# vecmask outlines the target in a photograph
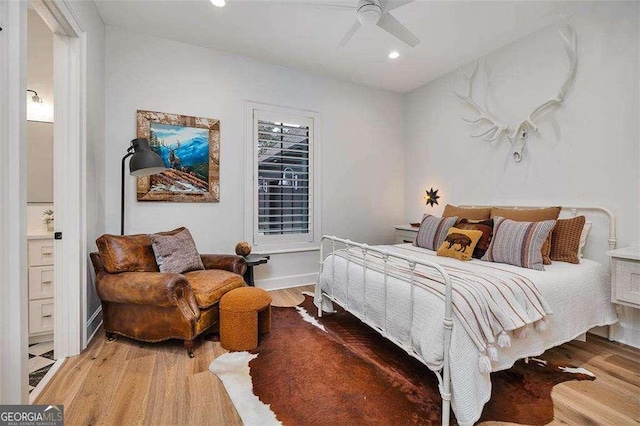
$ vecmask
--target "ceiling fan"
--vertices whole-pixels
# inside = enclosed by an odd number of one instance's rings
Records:
[[[417,46],[421,41],[414,35],[392,15],[388,13],[415,0],[399,0],[395,1],[385,0],[357,0],[355,8],[342,5],[338,7],[344,9],[355,10],[357,19],[353,26],[351,27],[338,44],[339,48],[347,44],[355,34],[362,27],[368,27],[377,26],[397,38],[411,47]],[[329,4],[313,3],[313,5],[323,7],[336,8],[339,6]]]

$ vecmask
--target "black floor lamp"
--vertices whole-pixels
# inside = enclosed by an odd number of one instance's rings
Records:
[[[157,174],[163,172],[166,168],[164,162],[160,156],[150,149],[147,138],[136,138],[131,141],[131,145],[127,150],[127,154],[122,158],[121,177],[121,235],[124,235],[125,199],[125,187],[124,183],[125,173],[125,162],[128,157],[131,157],[129,164],[130,175],[135,176],[145,176]]]

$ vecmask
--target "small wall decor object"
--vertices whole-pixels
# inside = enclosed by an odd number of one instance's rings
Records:
[[[454,93],[456,97],[472,107],[479,114],[477,119],[467,119],[462,117],[463,121],[474,125],[485,121],[491,126],[480,133],[469,135],[475,138],[481,138],[487,141],[494,141],[505,135],[514,147],[513,157],[516,162],[520,162],[524,156],[523,151],[530,131],[538,131],[535,121],[553,108],[563,103],[567,95],[567,91],[575,76],[577,65],[577,38],[575,33],[567,20],[563,17],[569,29],[569,37],[567,37],[559,30],[559,34],[564,44],[569,61],[569,68],[564,81],[557,94],[533,110],[529,116],[516,125],[510,125],[500,121],[486,109],[482,107],[472,99],[472,84],[478,68],[477,62],[471,75],[467,76],[461,67],[459,69],[460,73],[466,84],[467,91],[465,95]]]
[[[200,202],[219,202],[220,196],[219,174],[220,164],[220,120],[166,113],[138,110],[137,115],[137,138],[148,138],[151,149],[161,157],[167,170],[159,174],[137,178],[137,201]]]
[[[47,231],[49,232],[53,232],[54,228],[54,214],[53,210],[49,209],[47,209],[43,214],[42,219],[43,223],[45,223],[47,227]]]
[[[441,197],[440,196],[436,194],[438,193],[438,189],[435,189],[435,191],[432,187],[431,189],[426,191],[426,196],[424,197],[426,201],[426,205],[430,205],[432,207],[439,204],[437,200]]]
[[[242,256],[244,257],[248,256],[251,252],[252,251],[252,247],[248,242],[244,241],[237,243],[235,247],[235,252],[238,256]]]

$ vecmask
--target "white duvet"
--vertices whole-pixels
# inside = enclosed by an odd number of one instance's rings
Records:
[[[518,273],[532,280],[554,313],[548,317],[550,328],[545,332],[531,331],[525,339],[512,339],[511,347],[500,349],[497,361],[492,362],[492,372],[510,368],[518,358],[543,354],[545,350],[571,340],[596,326],[614,324],[617,320],[614,307],[610,302],[610,280],[607,268],[596,262],[583,258],[580,265],[558,262],[545,266],[546,271],[538,271],[500,264],[501,268]],[[439,370],[442,366],[444,331],[444,304],[441,299],[420,288],[414,290],[414,318],[412,327],[408,313],[411,309],[409,284],[405,281],[388,276],[386,330],[400,341],[409,343],[423,359],[430,369]],[[455,316],[450,351],[451,358],[452,406],[458,421],[462,424],[471,424],[478,420],[481,415],[484,404],[490,399],[491,385],[489,373],[480,373],[478,366],[479,350]],[[347,301],[346,276],[346,259],[330,255],[325,259],[317,290],[331,291],[343,301]],[[382,274],[374,271],[367,271],[367,296],[366,313],[368,320],[381,327],[385,320],[382,308],[384,279]],[[348,306],[351,311],[363,316],[363,267],[349,261]],[[407,244],[383,247],[391,252],[437,263],[446,266],[459,266],[461,261],[450,258],[433,256],[434,252]],[[474,259],[466,264],[487,263]]]

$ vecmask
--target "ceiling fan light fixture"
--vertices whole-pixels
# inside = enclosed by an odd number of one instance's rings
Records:
[[[210,0],[213,5],[217,7],[224,7],[226,4],[226,0]]]
[[[393,50],[388,54],[388,58],[391,59],[395,59],[399,58],[400,54],[398,51],[394,50]]]
[[[358,9],[357,14],[358,21],[365,27],[370,27],[376,25],[379,21],[382,15],[382,11],[381,7],[376,4],[369,3],[363,5]]]

